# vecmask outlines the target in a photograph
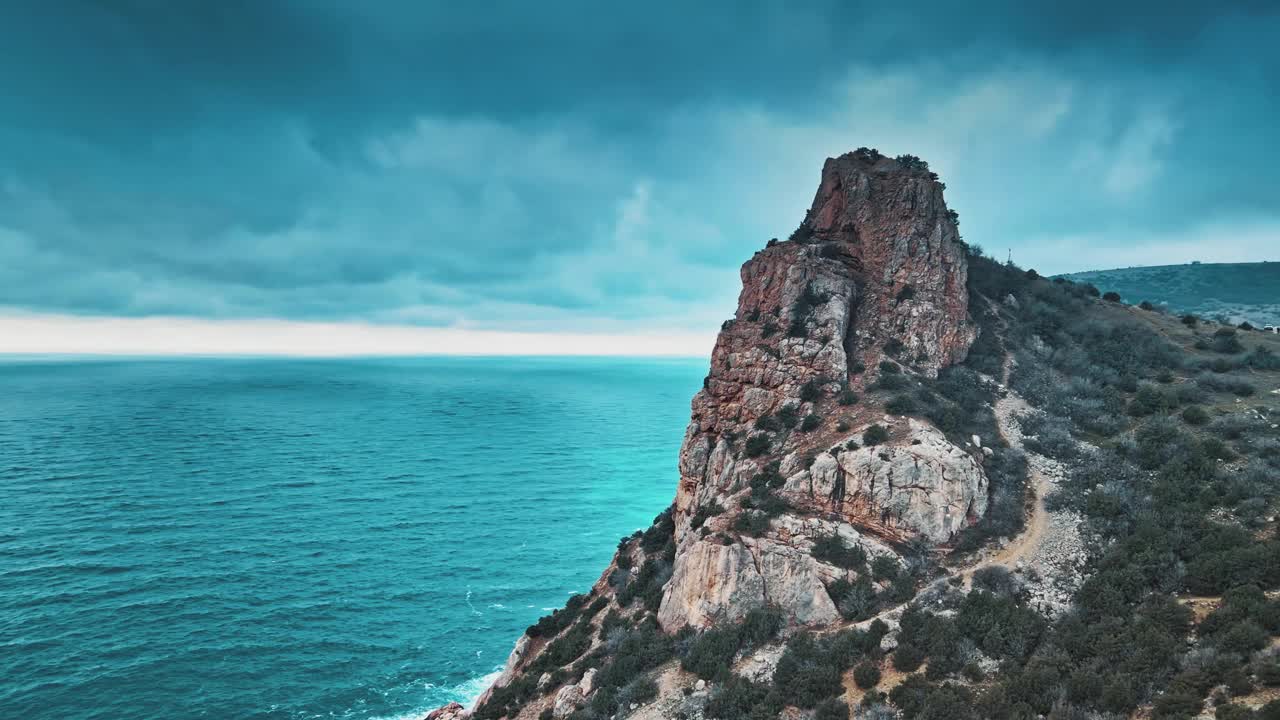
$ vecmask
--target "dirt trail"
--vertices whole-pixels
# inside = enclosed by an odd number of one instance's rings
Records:
[[[1052,484],[1037,467],[1035,463],[1028,463],[1028,485],[1032,494],[1030,515],[1026,518],[1023,532],[993,555],[984,559],[960,573],[966,588],[971,586],[973,573],[985,567],[998,566],[1013,568],[1021,560],[1028,559],[1041,544],[1049,530],[1050,518],[1044,503],[1045,497],[1052,488]],[[1004,360],[1001,382],[1005,394],[996,400],[995,411],[998,432],[1003,440],[1013,449],[1024,450],[1021,430],[1014,419],[1016,415],[1031,411],[1029,405],[1008,387],[1014,362],[1010,353]]]

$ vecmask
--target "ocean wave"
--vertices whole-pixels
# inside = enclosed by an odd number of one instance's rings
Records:
[[[497,679],[502,674],[503,666],[495,666],[494,670],[487,674],[467,681],[456,687],[461,699],[457,701],[472,709],[479,698]]]
[[[417,686],[426,690],[426,698],[415,703],[415,709],[388,715],[367,716],[359,708],[352,708],[339,717],[366,720],[423,720],[428,713],[451,702],[457,702],[471,709],[479,698],[501,673],[503,666],[495,666],[491,673],[474,677],[452,686],[442,686],[429,682]],[[384,695],[398,694],[404,687],[396,690],[382,691]],[[319,720],[323,716],[315,715],[307,717]]]
[[[373,720],[402,720],[406,718],[417,719],[439,706],[451,702],[457,702],[469,708],[473,708],[474,704],[502,673],[503,666],[499,665],[494,667],[492,671],[484,675],[474,677],[450,687],[440,688],[431,683],[426,686],[429,691],[439,690],[435,693],[431,693],[432,698],[430,706],[419,712],[392,718],[382,718]]]

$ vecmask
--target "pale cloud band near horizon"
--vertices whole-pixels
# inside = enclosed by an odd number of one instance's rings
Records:
[[[714,335],[683,332],[636,334],[603,334],[512,332],[346,322],[314,322],[275,320],[215,320],[175,317],[126,318],[112,317],[85,317],[51,314],[0,315],[0,355],[200,356],[366,357],[371,356],[568,356],[709,357]]]

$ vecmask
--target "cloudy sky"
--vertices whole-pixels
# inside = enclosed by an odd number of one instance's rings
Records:
[[[909,3],[903,11],[841,2],[578,3],[231,0],[201,2],[55,1],[5,4],[0,17],[0,334],[0,349],[70,349],[96,332],[133,334],[164,320],[202,337],[279,336],[263,327],[312,327],[315,343],[353,343],[384,326],[412,326],[438,351],[468,333],[510,350],[526,332],[576,338],[607,333],[609,348],[646,347],[656,338],[687,338],[696,352],[734,307],[738,266],[770,237],[788,235],[811,200],[823,158],[861,146],[922,156],[942,175],[966,240],[1049,273],[1139,264],[1277,259],[1280,249],[1280,141],[1280,11],[1274,3],[937,3]]]

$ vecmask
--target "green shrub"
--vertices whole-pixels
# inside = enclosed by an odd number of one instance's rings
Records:
[[[758,433],[749,437],[744,447],[744,451],[747,457],[757,457],[765,454],[769,452],[771,448],[771,443],[767,435]]]
[[[767,531],[770,525],[770,517],[765,513],[754,509],[740,513],[735,519],[731,528],[738,532],[753,537],[760,537]]]
[[[809,633],[802,633],[791,638],[777,664],[774,676],[774,686],[783,702],[805,709],[811,709],[824,700],[835,697],[843,691],[840,668],[830,660],[822,646]]]
[[[1256,394],[1256,388],[1251,384],[1243,380],[1206,373],[1201,373],[1196,378],[1196,384],[1207,390],[1220,393],[1227,393],[1238,396],[1246,397]]]
[[[782,429],[781,423],[775,415],[770,414],[766,414],[756,419],[753,425],[755,429],[765,432],[773,432]]]
[[[1245,363],[1250,367],[1257,370],[1280,370],[1280,357],[1266,347],[1258,346],[1245,359]]]
[[[976,709],[977,704],[972,693],[964,688],[949,684],[933,685],[924,679],[917,677],[910,677],[890,692],[889,696],[894,705],[898,707],[904,720],[977,720],[980,716]],[[1015,715],[1011,713],[1008,717],[1026,717],[1025,713]]]
[[[828,300],[828,296],[819,293],[814,290],[811,282],[805,288],[792,307],[791,321],[788,330],[788,335],[797,338],[806,337],[808,333],[807,319],[815,306]]]
[[[820,427],[822,423],[821,418],[817,415],[812,413],[805,416],[800,425],[799,430],[802,432],[810,432]]]
[[[617,594],[618,603],[624,607],[629,607],[636,599],[640,599],[644,607],[655,611],[661,600],[664,585],[670,571],[670,560],[665,557],[652,557],[646,560],[635,577],[626,583],[624,587]]]
[[[1115,302],[1117,303],[1121,301],[1121,297],[1120,294],[1113,291],[1109,291],[1102,295],[1102,299],[1111,302]]]
[[[914,400],[908,395],[899,395],[892,398],[885,404],[885,408],[889,413],[897,415],[907,415],[915,412],[917,408]]]
[[[887,581],[896,579],[900,572],[900,568],[897,562],[890,557],[882,555],[874,558],[871,564],[872,577],[878,581]]]
[[[1187,690],[1182,691],[1170,691],[1157,698],[1154,704],[1152,717],[1161,720],[1172,718],[1191,718],[1200,713],[1203,703],[1201,694]]]
[[[881,372],[885,374],[897,374],[901,373],[901,369],[899,365],[889,360],[882,360],[878,366]]]
[[[705,716],[714,720],[752,720],[776,717],[782,709],[782,703],[776,693],[772,692],[769,685],[748,680],[736,674],[731,673],[726,681],[718,685],[714,693],[708,701],[704,709]]]
[[[821,702],[816,706],[813,718],[816,720],[849,720],[849,708],[844,702],[833,698]]]
[[[871,389],[892,391],[905,389],[911,385],[910,381],[905,375],[899,374],[882,374],[873,385]]]
[[[1015,597],[1021,590],[1020,583],[1007,568],[996,565],[990,565],[973,572],[972,581],[974,588],[987,591],[996,595],[1007,597]]]
[[[868,574],[862,572],[852,583],[844,579],[838,580],[827,586],[827,591],[842,616],[847,620],[860,621],[868,618],[873,614],[878,605],[877,593]]]
[[[955,626],[964,635],[980,647],[989,656],[997,659],[1024,658],[1034,649],[1046,627],[1045,619],[1034,611],[1018,603],[1016,599],[976,590],[966,596],[955,618]]]
[[[1244,348],[1240,342],[1234,329],[1226,328],[1222,328],[1215,332],[1214,337],[1210,345],[1211,349],[1222,354],[1236,354],[1242,352]]]
[[[1280,663],[1273,658],[1269,658],[1260,662],[1254,670],[1260,683],[1268,687],[1273,687],[1280,686]]]
[[[918,648],[913,645],[904,643],[900,643],[895,649],[892,655],[892,659],[894,668],[902,672],[907,673],[913,672],[918,669],[925,659],[924,653]]]
[[[879,665],[870,661],[864,661],[855,667],[853,673],[853,678],[858,687],[865,690],[875,687],[879,682],[881,678],[881,671]]]
[[[537,677],[543,672],[566,666],[578,658],[589,648],[592,643],[594,632],[589,620],[584,618],[568,631],[558,637],[547,646],[530,667],[533,676]]]
[[[928,162],[916,156],[909,154],[902,154],[894,158],[895,162],[902,166],[904,170],[915,173],[922,173],[930,171]]]
[[[1210,419],[1208,412],[1202,407],[1198,405],[1191,405],[1184,409],[1182,413],[1182,417],[1185,422],[1192,425],[1205,425]]]
[[[807,402],[817,401],[821,394],[821,383],[816,379],[810,379],[803,384],[800,388],[799,395],[801,400]]]
[[[582,594],[578,594],[569,598],[564,608],[554,610],[550,615],[544,616],[526,629],[526,634],[533,638],[554,636],[570,626],[579,616],[581,610],[585,605],[588,597]]]
[[[1256,720],[1257,716],[1252,710],[1245,706],[1232,703],[1223,703],[1215,706],[1214,711],[1214,716],[1215,720]]]
[[[647,676],[643,676],[634,680],[623,688],[618,695],[618,705],[623,708],[629,708],[631,704],[643,705],[657,698],[659,689],[655,681]]]
[[[706,680],[723,679],[727,677],[731,663],[741,647],[740,636],[737,626],[732,625],[724,627],[713,627],[704,631],[692,639],[687,652],[681,660],[681,668]]]
[[[858,395],[846,386],[840,393],[837,398],[838,403],[843,406],[848,406],[856,404],[858,401]]]
[[[865,551],[860,546],[848,547],[838,535],[834,534],[819,537],[815,540],[811,553],[815,559],[846,569],[863,569],[867,560]]]
[[[698,507],[691,519],[691,527],[695,529],[701,528],[707,520],[723,513],[725,509],[718,503],[714,501],[708,504]]]
[[[654,518],[650,527],[643,532],[640,542],[640,547],[647,553],[651,553],[663,548],[673,537],[675,532],[674,513],[674,507],[670,506]]]
[[[890,436],[888,429],[879,424],[873,424],[866,429],[862,436],[863,445],[868,446],[873,446],[879,444],[888,440]]]
[[[1143,382],[1137,386],[1135,396],[1129,406],[1129,414],[1135,416],[1144,416],[1173,409],[1178,405],[1177,394],[1151,382]]]

